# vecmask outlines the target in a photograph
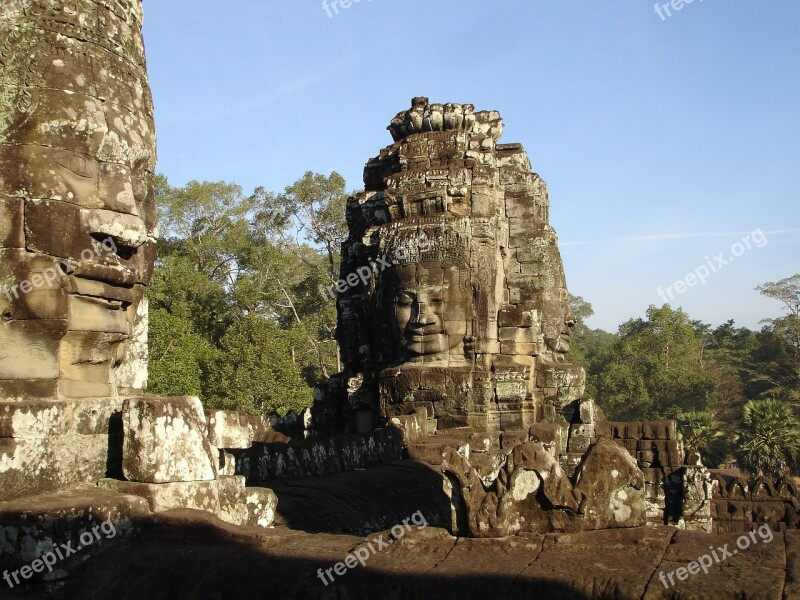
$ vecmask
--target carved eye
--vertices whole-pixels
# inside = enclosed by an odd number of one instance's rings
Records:
[[[64,153],[56,156],[52,159],[55,163],[68,170],[80,177],[87,178],[91,178],[92,174],[89,162],[85,157],[74,153]]]
[[[413,297],[406,293],[402,293],[397,296],[396,300],[396,304],[400,306],[407,306],[412,305],[414,301]]]
[[[435,297],[431,298],[430,303],[436,305],[440,305],[444,303],[444,299],[441,297],[436,296],[438,297]]]

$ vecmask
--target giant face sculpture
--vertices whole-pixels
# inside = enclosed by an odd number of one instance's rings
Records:
[[[542,304],[542,329],[546,348],[552,352],[557,360],[563,360],[563,355],[570,351],[571,330],[576,321],[568,299],[568,295],[565,289],[558,289],[545,292]]]
[[[476,111],[470,104],[429,104],[426,97],[413,98],[411,109],[397,115],[388,126],[395,141],[367,163],[364,172],[365,191],[347,202],[349,236],[342,250],[342,278],[366,268],[379,256],[399,257],[394,267],[376,275],[367,285],[351,287],[339,295],[337,338],[343,351],[344,377],[362,376],[364,383],[357,395],[331,395],[340,406],[371,406],[389,414],[432,402],[438,422],[456,426],[467,424],[480,430],[522,429],[539,417],[557,421],[559,407],[583,395],[583,369],[566,361],[573,318],[556,233],[549,224],[549,198],[545,182],[533,170],[528,156],[520,144],[499,144],[504,125],[497,111]]]
[[[152,182],[155,165],[155,133],[141,41],[141,4],[136,0],[121,1],[111,5],[91,0],[74,0],[58,5],[43,0],[32,2],[24,19],[0,22],[3,38],[8,40],[0,55],[4,66],[0,86],[0,200],[6,223],[2,254],[5,284],[0,333],[0,380],[35,380],[57,384],[58,395],[79,397],[114,394],[115,387],[141,388],[144,383],[144,355],[138,372],[118,378],[117,374],[136,360],[130,354],[146,326],[142,287],[150,281],[155,257],[156,224]],[[49,395],[53,386],[41,385],[42,394]]]
[[[407,358],[427,356],[434,357],[454,351],[458,355],[458,347],[462,346],[465,338],[470,332],[473,315],[468,273],[464,267],[450,263],[427,261],[395,267],[395,289],[392,298],[392,319],[399,344]]]

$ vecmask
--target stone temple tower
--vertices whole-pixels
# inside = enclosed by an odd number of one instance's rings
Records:
[[[337,334],[345,365],[337,393],[339,409],[371,411],[383,418],[410,413],[422,404],[432,408],[440,430],[466,427],[479,431],[520,431],[537,422],[560,422],[565,407],[583,396],[585,376],[581,367],[565,362],[573,321],[556,233],[549,224],[549,200],[545,182],[531,170],[530,160],[520,144],[498,144],[504,125],[497,111],[476,112],[471,104],[431,104],[426,97],[413,98],[411,109],[398,114],[388,127],[394,141],[366,164],[364,176],[365,191],[347,202],[348,237],[342,248],[341,276],[358,282],[340,291],[337,303],[339,319]]]

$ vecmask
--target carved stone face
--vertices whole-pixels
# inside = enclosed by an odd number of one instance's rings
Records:
[[[471,296],[465,271],[457,265],[438,262],[422,262],[395,267],[396,288],[392,297],[392,314],[394,327],[401,347],[407,358],[424,356],[443,355],[456,350],[471,333],[471,321],[473,316]]]
[[[567,290],[559,289],[546,292],[544,296],[542,319],[543,338],[548,349],[559,355],[566,354],[570,348],[571,329],[575,324],[576,320],[568,300]]]
[[[35,3],[30,15],[14,30],[0,31],[9,40],[0,57],[6,66],[0,84],[13,85],[16,92],[0,97],[0,209],[12,223],[0,238],[6,292],[0,298],[3,322],[0,331],[0,347],[35,345],[48,368],[33,369],[8,361],[0,370],[0,379],[57,379],[68,384],[64,395],[104,395],[110,392],[111,370],[125,359],[125,344],[141,319],[140,301],[153,270],[157,235],[153,191],[155,138],[151,99],[141,52],[140,5],[130,3],[126,19],[100,3],[78,2],[60,18],[51,20],[48,3]],[[42,27],[36,20],[38,14],[52,26]],[[26,281],[32,284],[27,292],[22,284]]]

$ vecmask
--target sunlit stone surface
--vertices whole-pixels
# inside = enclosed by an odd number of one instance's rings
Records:
[[[397,115],[389,127],[395,142],[365,165],[365,191],[348,202],[347,217],[350,235],[343,247],[342,280],[353,274],[367,274],[338,295],[339,335],[347,379],[359,378],[357,390],[351,392],[342,409],[370,409],[382,415],[411,414],[418,405],[431,405],[440,428],[464,426],[487,431],[522,429],[538,421],[556,421],[563,407],[582,396],[585,377],[581,368],[564,361],[574,320],[569,304],[565,278],[555,232],[549,225],[549,202],[545,182],[531,170],[531,163],[520,144],[498,144],[504,125],[496,111],[475,112],[472,104],[430,104],[425,97],[412,100],[412,108]]]
[[[1,249],[2,277],[0,347],[0,390],[6,398],[88,398],[113,396],[142,388],[146,381],[146,310],[140,309],[144,287],[151,279],[155,255],[156,226],[152,184],[156,158],[153,110],[140,31],[142,22],[141,2],[133,0],[108,3],[74,0],[70,2],[18,2],[0,18],[0,32],[4,41],[0,56],[0,211],[6,215]]]

